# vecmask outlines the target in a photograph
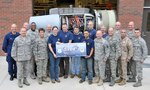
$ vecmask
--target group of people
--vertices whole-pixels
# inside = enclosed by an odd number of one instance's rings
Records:
[[[128,29],[121,29],[121,22],[116,22],[115,28],[111,28],[111,27],[107,30],[105,26],[101,26],[100,30],[95,30],[93,27],[94,25],[92,21],[88,21],[88,29],[81,32],[78,27],[74,27],[73,32],[68,31],[67,24],[65,23],[62,24],[62,30],[59,30],[57,26],[48,25],[46,30],[42,28],[36,29],[36,23],[32,22],[30,26],[26,21],[23,25],[18,34],[17,29],[17,25],[12,23],[11,27],[11,31],[5,36],[2,48],[6,55],[6,59],[8,63],[8,71],[10,75],[11,82],[14,78],[18,78],[18,85],[21,89],[23,86],[23,84],[29,86],[30,84],[27,79],[29,72],[31,79],[37,79],[39,84],[41,85],[43,81],[48,82],[50,81],[49,76],[52,83],[60,82],[59,76],[60,77],[68,78],[70,72],[70,77],[73,78],[76,76],[81,79],[78,83],[82,83],[86,81],[86,76],[87,76],[89,84],[95,83],[99,86],[103,85],[103,82],[110,82],[109,86],[114,86],[116,82],[120,85],[124,85],[128,82],[137,82],[132,86],[137,87],[142,86],[142,82],[141,82],[143,78],[142,74],[142,65],[147,56],[148,51],[145,40],[141,36],[141,29],[135,29],[133,21],[129,22]],[[60,44],[63,43],[86,43],[86,49],[87,55],[79,57],[57,57],[56,52],[56,44]]]

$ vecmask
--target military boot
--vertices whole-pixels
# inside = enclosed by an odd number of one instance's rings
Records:
[[[46,82],[50,82],[50,79],[46,77],[42,77],[42,81]]]
[[[101,77],[97,85],[99,86],[103,85],[103,79],[102,81]]]
[[[18,79],[18,87],[21,88],[23,87],[23,84],[21,79]]]
[[[137,82],[133,85],[133,87],[137,87],[142,86],[141,80],[137,80],[139,81]]]
[[[115,84],[115,78],[113,77],[112,76],[111,81],[109,85],[110,86],[114,86]]]
[[[93,83],[98,83],[100,79],[101,78],[97,76],[93,81]]]
[[[117,84],[121,86],[126,84],[126,80],[125,79],[121,79],[123,80],[119,83]]]
[[[136,78],[134,77],[130,78],[132,79],[127,80],[127,82],[136,82]]]
[[[24,78],[23,83],[24,84],[28,86],[30,86],[30,84],[27,80],[27,78]]]
[[[36,79],[36,77],[34,73],[33,73],[30,75],[31,79]]]
[[[110,82],[110,77],[106,77],[108,78],[104,79],[104,82]]]
[[[41,86],[42,82],[42,78],[38,78],[38,82]]]
[[[119,83],[124,79],[120,78],[118,79],[114,82]]]

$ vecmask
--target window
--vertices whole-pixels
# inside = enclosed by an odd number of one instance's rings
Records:
[[[146,28],[147,26],[147,31],[150,31],[150,12],[148,13],[146,14],[148,14],[147,17],[147,25]]]

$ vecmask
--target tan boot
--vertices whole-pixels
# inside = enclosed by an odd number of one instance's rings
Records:
[[[120,78],[114,82],[119,83],[122,81],[122,78]]]
[[[50,79],[47,77],[42,77],[42,81],[46,82],[50,82]]]
[[[93,83],[98,83],[100,79],[101,78],[97,76],[93,81]]]
[[[103,81],[104,80],[100,79],[97,85],[99,86],[103,85]]]
[[[117,84],[121,86],[126,84],[126,80],[125,79],[121,79],[123,80],[119,83]]]

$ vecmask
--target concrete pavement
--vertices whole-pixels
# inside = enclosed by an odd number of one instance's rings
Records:
[[[96,84],[88,85],[88,82],[82,83],[84,84],[79,84],[79,80],[76,76],[74,79],[68,78],[69,79],[60,78],[61,82],[62,83],[58,83],[52,84],[51,82],[47,83],[42,83],[44,84],[40,85],[37,83],[37,80],[33,80],[29,78],[29,81],[31,85],[30,86],[26,86],[24,85],[22,89],[18,88],[17,83],[17,79],[16,79],[13,81],[11,81],[9,80],[10,76],[8,75],[7,68],[7,64],[6,60],[4,56],[0,56],[0,90],[131,90],[135,89],[138,90],[149,90],[150,86],[150,57],[146,60],[143,67],[144,67],[143,71],[144,75],[143,73],[144,78],[142,82],[143,82],[143,86],[142,87],[138,87],[136,88],[132,86],[135,83],[127,83],[126,85],[122,86],[120,86],[116,84],[115,86],[111,87],[110,88],[109,83],[104,83],[104,85],[102,86],[97,86]]]

